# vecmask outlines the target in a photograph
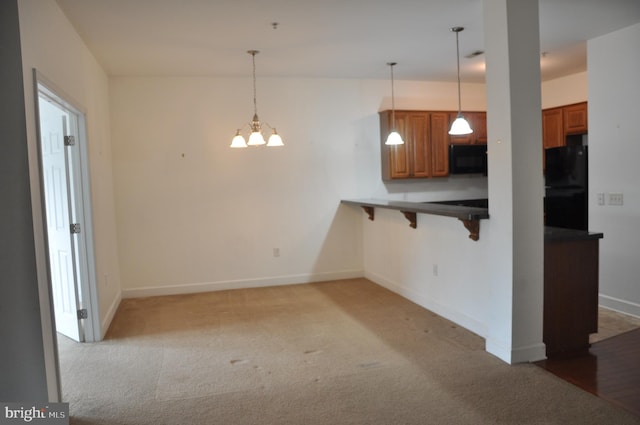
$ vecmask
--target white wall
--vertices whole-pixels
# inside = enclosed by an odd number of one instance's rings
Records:
[[[120,275],[116,248],[110,138],[108,88],[108,80],[106,74],[53,0],[19,0],[19,6],[28,138],[33,207],[38,234],[35,238],[42,238],[42,208],[40,196],[34,97],[32,69],[35,68],[62,91],[65,96],[86,110],[88,147],[95,245],[96,267],[100,317],[104,334],[120,298]],[[45,264],[43,247],[40,243],[38,254],[41,265]]]
[[[547,81],[542,84],[541,95],[542,93],[542,109],[552,108],[586,101],[588,100],[588,83],[587,72],[583,72]]]
[[[2,131],[2,153],[0,159],[0,264],[0,339],[2,346],[0,353],[0,400],[58,401],[60,397],[56,375],[56,357],[52,350],[47,350],[47,345],[52,345],[54,331],[50,318],[48,291],[41,295],[36,254],[36,244],[44,241],[36,241],[32,210],[23,85],[18,4],[16,0],[4,0],[0,5],[0,91],[0,109],[0,127]]]
[[[638,131],[640,88],[638,77],[640,70],[640,23],[588,42],[589,96],[589,187],[590,229],[605,233],[600,245],[600,301],[602,305],[635,315],[640,317],[640,264],[637,259],[640,248],[640,196],[638,160],[640,156],[640,135]],[[622,193],[624,197],[624,206],[597,205],[597,193]]]
[[[375,209],[375,222],[363,218],[364,234],[364,259],[367,278],[470,330],[483,337],[487,337],[487,307],[490,297],[487,285],[491,276],[489,252],[490,241],[490,220],[481,220],[480,240],[474,242],[468,238],[469,233],[460,221],[454,218],[423,214],[417,215],[417,229],[410,228],[408,222],[399,211]]]
[[[260,118],[277,126],[287,145],[282,149],[231,150],[228,146],[236,128],[251,119],[251,79],[110,77],[110,91],[119,252],[124,296],[135,296],[302,282],[363,274],[368,269],[367,276],[454,320],[479,334],[485,335],[485,292],[475,283],[489,279],[486,270],[486,231],[479,242],[472,242],[459,220],[420,215],[418,230],[413,230],[399,213],[378,211],[376,221],[370,222],[359,208],[339,207],[340,198],[402,199],[419,201],[488,196],[485,177],[453,177],[420,181],[383,183],[380,177],[379,126],[377,111],[390,108],[389,81],[258,79],[258,105]],[[396,81],[396,108],[457,110],[456,84]],[[462,84],[464,110],[486,110],[484,84]],[[363,255],[363,247],[380,246],[380,251],[369,250]],[[458,253],[470,264],[461,268]],[[387,228],[387,217],[400,232]],[[273,248],[280,248],[280,258],[273,258]],[[433,275],[433,264],[439,267],[438,277]],[[399,234],[414,242],[405,243]],[[491,225],[483,220],[483,229]]]
[[[380,177],[379,126],[377,111],[390,106],[388,81],[273,79],[258,78],[258,110],[261,119],[277,127],[287,145],[282,148],[229,149],[229,143],[237,128],[248,122],[252,114],[251,80],[247,78],[164,78],[112,77],[110,88],[118,244],[124,296],[176,293],[333,279],[363,275],[361,210],[339,206],[342,198],[396,197],[402,199],[436,199],[473,192],[486,196],[486,179],[441,179],[437,181],[383,184]],[[457,109],[456,84],[398,82],[396,107],[410,109]],[[482,85],[464,85],[467,109],[484,109],[484,94]],[[273,249],[278,248],[281,256],[274,258]]]
[[[364,262],[367,277],[372,280],[451,320],[483,337],[487,337],[489,316],[498,299],[496,294],[490,294],[491,282],[505,273],[503,269],[508,259],[495,261],[490,255],[489,249],[495,244],[492,219],[481,221],[480,240],[475,242],[468,239],[468,232],[458,220],[445,217],[418,215],[418,229],[408,228],[407,222],[399,212],[377,209],[374,223],[363,217]],[[541,88],[543,108],[579,102],[587,99],[586,74],[582,73],[544,82]],[[465,195],[473,196],[479,194],[475,189],[470,189]],[[442,180],[442,189],[446,188],[453,182]]]

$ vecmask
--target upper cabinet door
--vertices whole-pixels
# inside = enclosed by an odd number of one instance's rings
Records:
[[[562,146],[565,144],[563,125],[563,108],[553,108],[542,111],[543,142],[544,149]]]
[[[472,128],[474,132],[475,144],[486,144],[488,139],[487,136],[487,129],[486,112],[474,112],[473,115]]]
[[[395,129],[401,136],[405,142],[404,144],[391,146],[384,145],[382,149],[387,149],[389,153],[389,175],[391,179],[403,178],[407,178],[411,176],[410,161],[410,150],[408,146],[412,136],[408,122],[408,117],[406,113],[400,112],[395,112]],[[382,138],[386,140],[388,133]],[[391,121],[391,115],[389,115],[389,121]],[[390,126],[390,132],[394,127]]]
[[[588,132],[588,107],[586,102],[565,106],[563,109],[564,114],[563,118],[564,122],[564,131],[565,135],[578,134],[583,134]]]
[[[432,159],[431,163],[432,175],[435,177],[443,177],[449,174],[448,154],[449,148],[449,140],[448,129],[449,125],[448,121],[448,112],[438,113],[431,113],[430,121],[431,125],[431,147]]]
[[[430,164],[431,158],[429,134],[430,134],[429,113],[423,112],[414,112],[408,114],[408,125],[411,136],[409,147],[411,151],[409,162],[412,169],[411,177],[419,178],[431,177],[431,169]]]

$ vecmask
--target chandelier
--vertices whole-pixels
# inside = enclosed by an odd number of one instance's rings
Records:
[[[236,135],[232,138],[231,148],[245,148],[249,146],[257,146],[266,145],[267,147],[280,146],[284,145],[282,139],[275,128],[266,123],[261,123],[258,117],[257,109],[256,90],[256,73],[255,56],[260,52],[257,50],[250,50],[246,52],[252,56],[253,66],[253,94],[254,114],[252,120],[248,125],[250,129],[250,133],[248,143],[246,142],[244,137],[240,134],[241,129],[237,129]],[[268,140],[268,142],[266,142],[262,133],[262,126],[264,125],[273,131]]]

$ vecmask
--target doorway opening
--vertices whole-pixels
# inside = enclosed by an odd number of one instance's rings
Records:
[[[85,116],[81,109],[61,94],[55,87],[36,71],[35,75],[36,93],[36,119],[38,127],[38,144],[45,237],[47,253],[47,269],[51,290],[52,306],[56,332],[78,342],[91,342],[100,340],[101,336],[96,287],[95,259],[93,245],[93,233],[88,165]]]

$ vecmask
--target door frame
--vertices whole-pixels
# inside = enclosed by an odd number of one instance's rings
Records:
[[[76,143],[78,150],[79,188],[72,183],[72,187],[78,200],[76,207],[81,215],[82,231],[77,236],[83,240],[78,247],[82,257],[81,272],[84,276],[79,279],[80,308],[87,308],[88,316],[81,325],[81,332],[84,336],[84,342],[95,342],[101,339],[101,327],[97,288],[92,206],[90,188],[90,179],[86,129],[86,109],[67,95],[35,68],[33,70],[35,113],[40,181],[40,187],[44,188],[44,180],[42,164],[42,153],[41,149],[42,141],[40,123],[40,95],[43,95],[63,109],[67,110],[77,118],[78,133]],[[47,238],[45,237],[47,280],[48,281],[52,323],[55,325],[55,316],[52,303],[53,292],[51,277],[51,268],[49,263]],[[44,189],[40,189],[43,225],[46,233],[47,229],[47,215]]]

